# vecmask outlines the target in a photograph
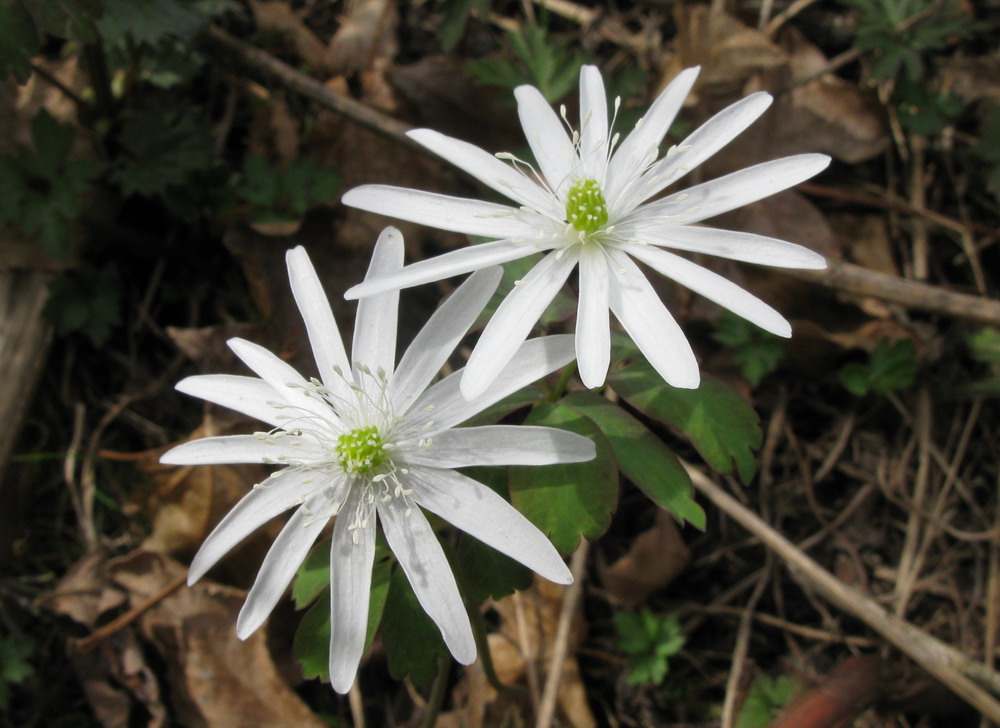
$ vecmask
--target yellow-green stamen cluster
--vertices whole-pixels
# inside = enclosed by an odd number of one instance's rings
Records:
[[[586,233],[594,233],[601,229],[608,221],[607,205],[598,182],[593,179],[583,179],[574,183],[567,195],[566,212],[567,220],[576,230]]]
[[[383,461],[385,457],[385,448],[377,428],[372,426],[352,430],[342,435],[338,439],[336,449],[338,460],[345,472],[352,474],[365,474],[378,467]]]

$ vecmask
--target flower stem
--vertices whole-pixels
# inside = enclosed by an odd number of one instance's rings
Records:
[[[548,403],[555,403],[564,395],[570,379],[576,371],[576,362],[574,361],[567,365],[563,370],[555,386],[550,392],[547,398]]]
[[[431,693],[428,699],[427,710],[421,722],[421,728],[434,728],[443,702],[450,675],[451,658],[448,654],[438,655],[438,673],[433,685]]]

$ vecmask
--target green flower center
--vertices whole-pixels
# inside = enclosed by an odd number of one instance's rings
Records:
[[[566,211],[567,221],[578,231],[586,233],[594,233],[601,229],[608,221],[607,205],[598,182],[593,179],[584,179],[576,182],[570,189],[567,196]]]
[[[342,435],[338,439],[336,449],[339,463],[348,474],[365,474],[378,467],[385,458],[385,448],[377,428],[372,426],[352,430]]]

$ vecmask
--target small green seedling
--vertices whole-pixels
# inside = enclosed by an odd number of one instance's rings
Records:
[[[762,674],[755,679],[747,695],[741,710],[735,728],[766,728],[789,702],[796,688],[796,682],[788,676],[780,676],[774,679]]]
[[[743,376],[755,387],[767,375],[775,370],[784,353],[784,348],[780,338],[758,327],[752,323],[730,312],[725,312],[719,320],[717,329],[713,336],[714,340],[733,350],[733,361],[740,365]]]
[[[660,685],[669,670],[668,658],[679,653],[685,642],[677,617],[672,614],[661,618],[647,609],[640,612],[631,612],[621,611],[615,614],[615,622],[619,637],[619,648],[629,656],[630,669],[627,682],[634,685],[643,684]]]
[[[867,363],[854,362],[845,366],[840,372],[840,381],[847,390],[856,396],[863,397],[870,393],[883,395],[904,389],[912,384],[919,368],[915,359],[913,341],[906,339],[891,341],[883,338],[872,352]]]

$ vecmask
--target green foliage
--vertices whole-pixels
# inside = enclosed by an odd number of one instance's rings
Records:
[[[979,138],[972,148],[972,152],[987,164],[988,170],[986,174],[987,187],[1000,202],[1000,104],[994,104],[986,109],[979,131]]]
[[[143,0],[139,2],[132,0],[101,0],[104,6],[104,13],[96,23],[104,42],[113,44],[127,40],[137,43],[155,44],[167,37],[176,37],[189,42],[208,20],[208,16],[200,12],[192,3],[175,0]]]
[[[49,288],[49,299],[46,304],[45,313],[55,326],[56,334],[61,336],[73,333],[81,333],[87,336],[95,347],[101,347],[110,337],[112,330],[121,322],[121,283],[118,271],[114,264],[107,264],[98,268],[85,263],[77,269],[69,272],[53,280]]]
[[[11,74],[20,83],[25,83],[30,73],[30,60],[41,52],[43,39],[46,35],[92,43],[96,38],[94,21],[103,14],[102,0],[0,0],[0,55],[0,79]]]
[[[428,684],[437,673],[439,656],[446,656],[448,652],[438,628],[421,607],[402,569],[396,569],[391,576],[382,627],[382,635],[391,676],[399,681],[408,674],[416,685]]]
[[[668,385],[644,358],[638,357],[610,376],[610,384],[630,405],[650,417],[665,423],[687,437],[709,465],[719,473],[730,473],[735,466],[743,482],[749,482],[755,474],[756,463],[753,451],[761,445],[763,436],[756,413],[746,401],[731,389],[714,378],[703,375],[699,389],[679,389]]]
[[[311,157],[299,159],[284,169],[272,167],[261,156],[250,156],[245,159],[242,175],[234,189],[234,196],[239,201],[254,208],[253,217],[254,222],[272,222],[284,220],[299,220],[307,210],[316,205],[329,202],[335,198],[341,179],[340,175],[330,169],[322,167]]]
[[[554,103],[560,100],[576,86],[581,65],[587,62],[587,56],[579,49],[577,41],[572,38],[558,39],[552,36],[543,24],[525,23],[520,32],[510,32],[506,38],[514,56],[513,60],[503,57],[492,57],[469,61],[465,68],[482,83],[503,88],[513,88],[526,83],[536,86],[548,102]]]
[[[605,398],[590,392],[580,391],[569,394],[561,404],[589,418],[608,439],[621,472],[658,506],[668,511],[681,522],[686,520],[699,529],[705,529],[706,520],[704,511],[693,499],[693,488],[690,478],[673,453],[660,439],[621,407]]]
[[[960,387],[960,393],[966,396],[1000,396],[1000,329],[986,327],[968,336],[966,343],[972,358],[988,367],[991,374],[984,379]]]
[[[860,49],[869,51],[873,54],[872,73],[876,78],[895,79],[901,73],[914,82],[925,77],[925,54],[946,47],[953,37],[966,37],[980,27],[961,6],[960,0],[844,0],[847,4],[859,9],[857,43]]]
[[[443,0],[440,5],[444,16],[443,21],[438,31],[438,35],[441,41],[443,50],[450,51],[457,45],[463,34],[470,16],[474,13],[481,18],[485,18],[488,14],[493,0]]]
[[[593,440],[597,451],[595,459],[584,463],[559,464],[542,467],[511,466],[509,483],[512,503],[551,540],[559,553],[569,553],[577,547],[581,538],[594,539],[606,531],[617,502],[618,492],[617,466],[612,448],[606,436],[593,421],[567,406],[547,404],[534,408],[523,424],[556,427],[580,434]]]
[[[487,599],[500,599],[511,594],[516,590],[522,590],[530,587],[532,580],[532,571],[525,566],[466,534],[462,534],[457,548],[455,573],[465,597],[470,604],[477,605],[482,603]]]
[[[125,120],[118,138],[122,150],[111,172],[111,180],[118,184],[125,196],[136,195],[144,197],[164,196],[165,202],[169,202],[167,192],[188,185],[195,174],[207,170],[213,163],[212,141],[207,125],[196,107],[163,108],[162,103],[150,103],[137,110]]]
[[[35,645],[33,641],[26,637],[14,634],[0,635],[0,710],[6,710],[9,705],[11,694],[11,686],[21,684],[33,673],[34,669],[29,660],[35,649]]]
[[[92,161],[70,158],[74,137],[73,128],[59,122],[43,109],[31,121],[33,148],[20,144],[13,155],[0,157],[0,227],[7,225],[18,227],[25,233],[38,238],[48,252],[62,258],[67,256],[70,248],[72,223],[82,215],[86,207],[82,197],[101,170],[101,165]]]
[[[736,724],[736,728],[766,728],[778,715],[791,698],[796,688],[796,682],[788,676],[782,676],[772,679],[761,673],[754,681],[747,695]]]
[[[614,616],[618,637],[620,650],[629,655],[629,669],[628,682],[633,685],[642,684],[659,685],[664,679],[669,669],[668,659],[678,653],[684,647],[685,639],[681,631],[678,619],[675,615],[660,617],[648,610],[637,612],[618,611]]]
[[[839,374],[840,381],[847,390],[857,396],[862,397],[870,393],[882,395],[904,389],[913,383],[918,369],[914,353],[914,346],[912,340],[906,339],[891,341],[883,338],[872,352],[867,363],[853,362],[842,368]]]
[[[896,85],[896,95],[900,100],[898,104],[898,117],[901,124],[907,130],[917,134],[927,135],[936,134],[952,123],[964,108],[964,101],[953,94],[934,92],[923,83],[904,78]]]
[[[727,310],[719,320],[717,329],[713,336],[715,341],[733,349],[733,361],[740,365],[744,377],[755,387],[767,375],[775,370],[784,353],[784,348],[780,338],[760,328]]]

